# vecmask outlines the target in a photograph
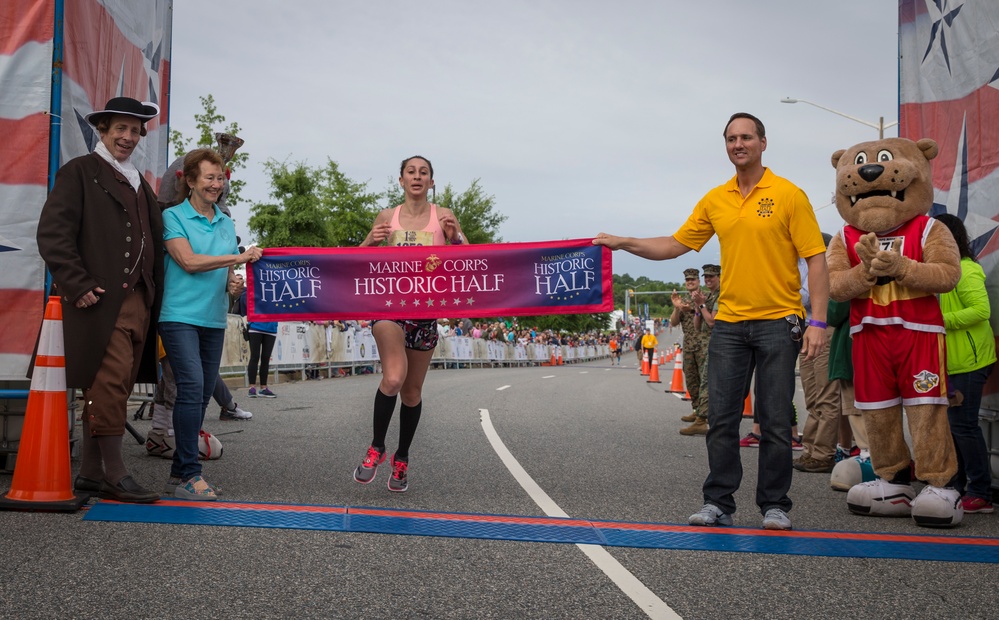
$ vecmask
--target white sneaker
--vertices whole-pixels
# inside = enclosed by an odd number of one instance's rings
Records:
[[[911,515],[916,524],[925,527],[954,527],[962,522],[964,511],[960,495],[954,488],[948,487],[944,488],[927,485],[911,503]]]
[[[906,517],[911,515],[911,504],[916,495],[912,486],[907,484],[893,484],[879,478],[872,481],[858,484],[849,489],[847,500],[849,510],[856,514],[875,516],[898,517]]]
[[[223,406],[220,410],[220,420],[248,420],[252,418],[252,413],[244,410],[239,407],[238,404],[234,403],[234,409],[228,409]]]
[[[725,513],[719,508],[711,504],[705,504],[700,511],[690,516],[688,520],[688,524],[699,526],[715,526],[719,525],[726,526],[731,526],[733,522],[731,515]]]
[[[788,515],[782,509],[776,508],[772,508],[767,511],[762,522],[763,528],[769,530],[792,530],[792,525]]]

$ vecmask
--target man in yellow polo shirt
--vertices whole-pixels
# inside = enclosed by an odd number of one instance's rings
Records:
[[[657,339],[650,328],[646,328],[644,336],[641,339],[641,345],[644,352],[644,355],[650,365],[651,365],[653,358],[653,354],[658,343]]]
[[[756,498],[766,529],[791,530],[789,491],[792,473],[791,438],[792,404],[795,387],[794,368],[799,351],[808,360],[828,344],[824,314],[829,288],[823,241],[813,210],[804,192],[762,165],[762,153],[767,147],[764,124],[753,115],[738,112],[729,119],[724,132],[727,154],[737,173],[732,179],[708,192],[695,207],[693,213],[673,236],[649,238],[618,237],[601,233],[592,242],[656,261],[679,257],[692,249],[699,251],[712,236],[717,234],[721,248],[721,281],[718,311],[709,343],[708,385],[709,389],[707,447],[710,471],[703,485],[704,507],[688,519],[693,526],[731,525],[736,508],[734,494],[741,484],[742,467],[739,449],[739,430],[744,402],[754,370],[756,374],[756,396],[762,432]],[[809,324],[817,329],[805,329],[797,260],[800,256],[809,264],[808,281],[814,312]]]

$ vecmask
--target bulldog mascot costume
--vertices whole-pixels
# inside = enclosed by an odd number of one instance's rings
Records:
[[[846,499],[852,513],[879,516],[911,516],[919,526],[953,527],[962,521],[963,511],[957,491],[949,486],[957,470],[957,458],[947,419],[948,400],[944,322],[936,295],[954,289],[960,278],[959,251],[948,229],[926,215],[934,202],[929,162],[939,151],[933,140],[892,138],[863,143],[834,153],[831,161],[836,170],[836,206],[846,225],[833,239],[827,252],[832,299],[851,302],[850,328],[853,339],[853,361],[857,408],[862,410],[869,438],[872,467],[879,478],[852,486]],[[903,433],[903,408],[912,440],[911,456]],[[927,484],[917,496],[912,485],[912,460],[916,479]]]

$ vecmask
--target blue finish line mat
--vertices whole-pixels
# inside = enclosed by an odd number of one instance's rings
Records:
[[[89,509],[83,520],[97,521],[227,526],[373,533],[598,545],[602,546],[842,557],[852,557],[986,563],[999,563],[999,538],[833,531],[770,531],[753,528],[726,527],[710,528],[658,523],[622,522],[544,517],[436,512],[378,508],[218,501],[207,503],[165,499],[153,504],[131,504],[102,500]]]

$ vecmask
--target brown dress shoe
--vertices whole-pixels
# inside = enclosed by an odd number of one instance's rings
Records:
[[[124,476],[117,484],[113,485],[106,480],[102,481],[99,493],[99,497],[122,502],[135,503],[150,503],[158,501],[160,497],[159,493],[148,490],[142,487],[130,476]]]
[[[799,471],[809,473],[828,473],[832,472],[835,465],[834,458],[827,461],[822,461],[807,455],[801,457],[793,462],[793,468]]]

